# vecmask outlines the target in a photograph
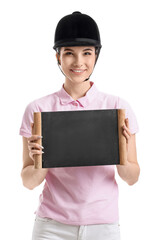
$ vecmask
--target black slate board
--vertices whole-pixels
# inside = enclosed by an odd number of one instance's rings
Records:
[[[41,112],[42,126],[42,144],[44,148],[44,153],[42,156],[42,168],[68,167],[85,166],[108,165],[112,165],[119,164],[119,150],[118,127],[118,122],[117,109],[109,109],[107,110],[90,110],[68,111]]]

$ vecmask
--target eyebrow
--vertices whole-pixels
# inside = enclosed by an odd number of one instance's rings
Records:
[[[75,51],[69,48],[65,48],[64,51]],[[87,50],[94,51],[92,49],[88,48],[83,50],[84,51],[89,51]]]

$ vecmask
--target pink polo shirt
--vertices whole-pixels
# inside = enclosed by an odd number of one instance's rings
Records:
[[[101,223],[113,223],[119,221],[118,202],[118,187],[115,178],[115,165],[110,165],[108,166],[94,166],[76,167],[50,168],[46,176],[44,187],[39,199],[39,205],[35,213],[41,217],[51,218],[62,223],[74,225],[103,224]],[[31,130],[30,123],[33,122],[33,112],[60,111],[65,111],[108,109],[113,109],[122,108],[126,109],[126,116],[129,120],[130,131],[133,134],[138,132],[138,126],[135,115],[130,106],[126,101],[118,97],[99,91],[95,86],[94,82],[90,81],[91,87],[87,92],[85,96],[80,98],[76,101],[67,93],[63,87],[58,91],[31,102],[27,106],[24,113],[20,130],[20,135],[21,135],[27,138],[31,136]]]

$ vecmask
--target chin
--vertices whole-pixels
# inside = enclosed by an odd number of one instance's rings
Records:
[[[71,80],[71,78],[67,78],[67,81],[69,81],[75,84],[79,84],[83,83],[86,78],[76,79],[72,78]]]

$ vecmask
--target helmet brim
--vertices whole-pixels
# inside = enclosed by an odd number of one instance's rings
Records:
[[[93,40],[95,39],[81,38],[75,38],[73,39],[66,39],[61,41],[57,41],[53,47],[54,50],[55,48],[55,50],[59,47],[74,46],[92,46],[101,48],[102,46],[99,41]]]

